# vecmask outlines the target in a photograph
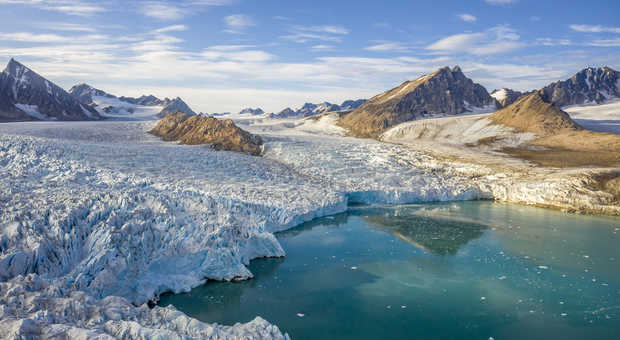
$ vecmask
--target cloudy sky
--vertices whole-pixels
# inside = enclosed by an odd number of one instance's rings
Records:
[[[67,89],[76,83],[85,82],[110,93],[120,95],[154,94],[160,96],[181,96],[197,111],[210,112],[237,111],[244,107],[261,107],[268,111],[278,111],[287,106],[298,107],[304,102],[334,102],[371,96],[440,67],[460,65],[467,75],[491,90],[502,86],[522,90],[541,87],[552,81],[564,79],[587,66],[609,66],[620,70],[620,0],[485,0],[423,1],[401,0],[372,1],[346,0],[281,1],[269,0],[133,0],[0,0],[0,62],[4,63],[13,57]]]

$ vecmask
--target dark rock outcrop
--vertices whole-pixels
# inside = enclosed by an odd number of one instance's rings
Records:
[[[493,107],[495,102],[483,86],[475,83],[464,75],[460,68],[457,66],[452,69],[446,67],[412,81],[408,81],[393,89],[374,97],[340,119],[339,124],[349,130],[351,134],[360,137],[367,137],[376,138],[387,129],[400,123],[441,114],[447,114],[454,115],[471,111],[476,108]]]
[[[614,70],[608,67],[600,68],[587,68],[579,72],[569,79],[553,83],[547,86],[542,89],[549,100],[554,104],[561,107],[578,104],[591,103],[601,104],[610,99],[616,98],[620,98],[620,72]]]
[[[193,145],[204,144],[210,144],[217,150],[241,152],[257,156],[262,152],[261,146],[263,142],[260,136],[252,134],[236,126],[232,120],[219,120],[213,117],[206,117],[194,115],[189,115],[182,112],[176,112],[169,114],[156,125],[149,133],[158,136],[167,141],[178,141],[183,144]]]
[[[56,120],[68,121],[85,120],[96,120],[101,118],[95,109],[79,101],[66,91],[15,60],[11,59],[6,68],[0,75],[0,121]]]

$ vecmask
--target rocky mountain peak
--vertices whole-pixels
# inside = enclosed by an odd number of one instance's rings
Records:
[[[607,66],[605,67],[588,67],[578,72],[570,78],[566,80],[553,83],[542,89],[550,99],[552,103],[561,107],[570,105],[594,103],[599,104],[611,99],[620,98],[620,72],[614,70]]]
[[[43,77],[19,62],[12,58],[0,76],[0,120],[80,120],[101,119],[96,110],[82,103],[57,85]]]
[[[160,113],[157,116],[161,118],[166,117],[169,113],[180,112],[184,113],[188,115],[197,115],[180,97],[176,97],[176,98],[171,100],[166,98],[164,107]]]
[[[475,83],[464,75],[459,66],[452,67],[443,67],[430,74],[424,75],[414,80],[405,82],[399,86],[374,97],[356,109],[341,118],[340,123],[343,127],[348,128],[353,135],[364,137],[377,137],[385,130],[395,125],[405,122],[422,118],[447,115],[454,115],[469,112],[490,112],[496,108],[495,100],[491,97],[483,86]]]

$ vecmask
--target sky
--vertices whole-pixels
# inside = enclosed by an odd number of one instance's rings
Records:
[[[609,66],[620,71],[620,0],[486,0],[424,1],[402,0],[369,1],[331,0],[295,1],[255,0],[98,0],[0,0],[0,63],[6,63],[12,57],[66,89],[83,82],[116,95],[134,96],[154,94],[160,97],[181,97],[197,112],[236,112],[245,107],[260,107],[269,112],[277,112],[287,107],[297,108],[306,102],[341,102],[347,99],[368,98],[441,67],[459,65],[467,76],[486,87],[489,92],[496,88],[507,87],[519,90],[540,88],[554,81],[566,79],[586,66]]]

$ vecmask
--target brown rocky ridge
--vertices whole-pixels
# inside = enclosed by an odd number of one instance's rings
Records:
[[[346,115],[339,120],[339,125],[348,129],[353,136],[376,138],[387,129],[400,123],[441,114],[454,115],[469,112],[472,107],[483,107],[491,105],[495,102],[483,86],[475,83],[464,75],[457,65],[452,69],[444,67],[431,74],[423,76],[413,81],[408,81],[397,87],[374,97]]]
[[[543,89],[520,99],[511,105],[494,113],[490,117],[494,122],[515,128],[517,131],[534,133],[538,137],[522,147],[505,149],[504,151],[514,156],[532,161],[541,165],[557,167],[578,167],[589,166],[620,167],[620,135],[609,133],[596,132],[584,129],[571,119],[569,115],[551,102]]]
[[[169,114],[157,123],[157,124],[149,133],[160,137],[166,141],[177,141],[183,144],[191,145],[210,144],[217,150],[230,151],[246,153],[256,156],[261,155],[263,142],[260,136],[252,134],[236,126],[232,120],[219,120],[215,118],[191,115],[186,114],[182,112],[174,112]]]

